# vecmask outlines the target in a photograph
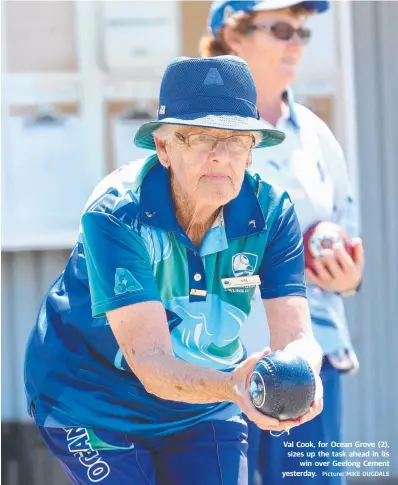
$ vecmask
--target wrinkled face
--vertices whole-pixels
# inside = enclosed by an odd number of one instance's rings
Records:
[[[270,30],[254,30],[247,34],[240,37],[230,44],[235,53],[247,62],[251,70],[256,83],[262,83],[271,79],[282,88],[293,82],[297,72],[297,67],[302,55],[304,44],[296,32],[290,40],[281,40],[275,37]],[[255,25],[264,25],[271,26],[281,22],[287,23],[296,29],[304,26],[307,17],[294,15],[287,9],[257,12],[252,23]]]
[[[219,207],[236,198],[240,191],[244,177],[245,170],[251,159],[251,148],[253,144],[253,135],[249,132],[241,132],[195,127],[176,127],[175,131],[172,131],[167,142],[155,139],[159,158],[166,167],[170,168],[173,185],[178,187],[191,201],[203,206]]]

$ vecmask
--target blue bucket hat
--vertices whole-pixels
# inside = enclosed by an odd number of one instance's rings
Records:
[[[208,18],[208,26],[214,36],[223,27],[226,20],[231,16],[238,12],[249,12],[273,10],[289,7],[293,5],[299,4],[305,9],[310,10],[315,10],[319,13],[326,11],[329,7],[330,1],[305,1],[301,2],[298,0],[264,0],[236,1],[232,0],[224,1],[217,0],[212,2],[212,4]]]
[[[245,131],[258,132],[261,136],[261,142],[257,144],[256,148],[278,145],[285,139],[285,134],[276,130],[269,129],[269,125],[261,120],[256,104],[257,93],[251,73],[247,64],[243,59],[230,55],[201,58],[180,57],[175,59],[167,66],[161,82],[159,101],[158,118],[142,125],[137,132],[134,140],[137,147],[156,150],[152,133],[163,124],[194,126],[235,131]]]

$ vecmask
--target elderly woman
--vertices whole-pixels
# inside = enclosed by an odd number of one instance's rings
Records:
[[[262,119],[271,130],[275,127],[286,133],[286,141],[281,145],[265,150],[255,150],[252,168],[261,178],[286,189],[293,200],[303,232],[319,221],[332,221],[340,225],[353,239],[358,235],[356,213],[345,162],[340,146],[326,125],[312,112],[295,102],[289,85],[293,82],[304,47],[310,39],[312,33],[305,23],[309,16],[326,10],[330,3],[326,1],[269,0],[253,1],[214,1],[208,20],[209,32],[201,40],[201,52],[204,57],[234,53],[246,61],[253,75],[258,95],[257,104]],[[313,441],[317,447],[319,442],[343,441],[341,427],[341,373],[355,371],[359,365],[348,332],[342,297],[355,293],[362,277],[363,265],[363,250],[361,241],[356,239],[352,258],[343,248],[325,251],[324,257],[315,260],[316,271],[306,270],[309,303],[314,334],[322,348],[324,357],[321,375],[324,385],[324,412],[314,420],[304,426],[292,430],[290,438],[292,443]],[[294,479],[296,484],[339,484],[345,482],[344,473],[331,465],[317,468],[318,475],[315,479],[301,474],[300,454],[292,458],[284,446],[285,438],[278,439],[260,431],[254,426],[249,426],[249,466],[251,478],[258,459],[259,440],[263,441],[259,464],[264,484],[278,485],[285,481],[282,472],[292,471],[297,473]],[[247,348],[253,352],[268,344],[264,323],[264,310],[261,301],[255,300],[249,321],[241,336]],[[271,349],[279,348],[271,334]],[[324,447],[320,450],[330,452],[337,450]],[[316,453],[313,461],[319,461]]]
[[[284,140],[283,133],[268,128],[258,117],[255,86],[246,63],[233,56],[205,59],[178,58],[169,65],[162,80],[157,120],[143,125],[135,136],[137,146],[157,151],[142,163],[133,163],[112,173],[95,190],[82,217],[80,236],[65,269],[46,294],[27,348],[25,375],[28,407],[48,447],[58,458],[73,484],[100,482],[105,484],[246,485],[247,426],[240,416],[242,410],[259,428],[279,431],[300,424],[317,415],[322,410],[322,385],[318,377],[316,398],[309,412],[295,421],[279,421],[259,413],[253,405],[246,384],[256,362],[268,349],[247,357],[239,335],[249,313],[255,286],[259,284],[273,338],[280,348],[287,348],[305,357],[318,375],[322,356],[313,336],[305,293],[302,239],[294,210],[287,194],[248,174],[253,148],[274,146]],[[244,288],[223,287],[223,279],[245,276],[248,281]]]

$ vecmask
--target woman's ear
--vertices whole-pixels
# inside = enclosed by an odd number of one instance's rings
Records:
[[[228,47],[231,54],[235,55],[240,56],[242,48],[242,35],[235,31],[229,26],[225,26],[223,32],[223,38],[225,43]]]
[[[155,137],[154,136],[154,140],[156,148],[158,158],[161,165],[167,169],[169,168],[168,156],[166,148],[166,142],[165,140],[161,140]]]

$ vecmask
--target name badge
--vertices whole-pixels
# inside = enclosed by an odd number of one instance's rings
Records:
[[[260,285],[261,281],[259,276],[258,275],[254,275],[252,276],[239,277],[227,278],[222,278],[221,281],[224,289],[232,288],[251,287],[255,286]]]
[[[190,295],[199,296],[205,296],[207,295],[207,291],[205,290],[195,289],[191,289],[190,291]]]

